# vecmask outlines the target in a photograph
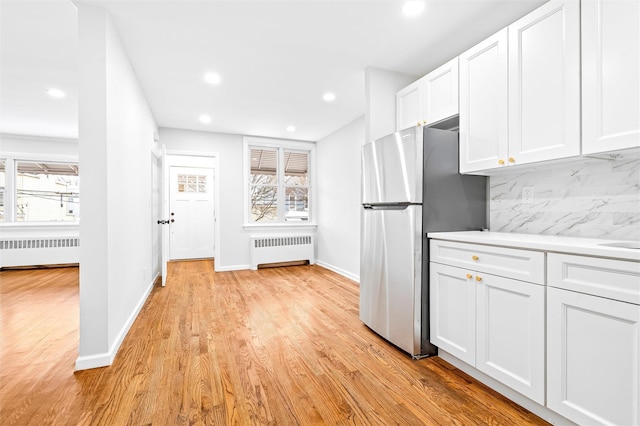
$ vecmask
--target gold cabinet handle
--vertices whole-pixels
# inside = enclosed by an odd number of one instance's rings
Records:
[[[467,272],[466,277],[467,279],[471,279],[472,278],[472,274],[468,273]]]
[[[515,163],[515,159],[513,157],[509,157],[508,161],[511,163]]]
[[[503,159],[499,159],[498,162],[499,165],[504,165],[505,163]]]
[[[475,280],[478,282],[482,281],[482,278],[480,276],[476,276]]]
[[[480,259],[479,258],[477,255],[473,255],[472,258],[472,260],[476,261]]]

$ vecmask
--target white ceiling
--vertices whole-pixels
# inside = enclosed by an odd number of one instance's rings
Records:
[[[370,1],[359,0],[201,1],[103,1],[84,1],[109,10],[159,126],[187,129],[317,141],[365,113],[364,69],[370,66],[420,76],[425,74],[546,1],[542,0],[430,0],[421,16],[408,18],[401,14],[402,0]],[[74,5],[66,0],[26,1],[0,0],[0,133],[77,138],[77,17]],[[202,78],[207,70],[221,74],[222,82],[215,86],[207,85]],[[65,99],[53,99],[44,92],[52,86],[68,92]],[[337,99],[329,104],[321,96],[329,91],[335,93]],[[199,123],[198,116],[208,114],[213,118],[209,124]],[[296,132],[286,132],[286,126],[295,126]]]

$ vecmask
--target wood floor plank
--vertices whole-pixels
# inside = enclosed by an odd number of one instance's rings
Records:
[[[358,285],[318,265],[214,273],[213,261],[170,262],[167,286],[154,288],[110,367],[73,373],[78,343],[78,268],[70,268],[0,272],[0,424],[5,425],[263,425],[386,425],[391,424],[414,425],[541,425],[547,423],[437,357],[415,361],[373,333],[358,320]]]

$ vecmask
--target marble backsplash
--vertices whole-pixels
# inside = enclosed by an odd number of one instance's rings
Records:
[[[627,240],[640,240],[640,156],[636,155],[614,155],[602,158],[585,158],[574,162],[542,166],[525,170],[509,171],[490,177],[490,230],[494,231]],[[522,187],[533,187],[533,204],[522,204]]]

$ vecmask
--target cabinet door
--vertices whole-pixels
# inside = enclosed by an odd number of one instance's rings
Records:
[[[580,155],[580,49],[579,4],[577,0],[558,1],[552,0],[508,27],[509,35],[509,163],[520,164]]]
[[[506,165],[508,144],[508,125],[507,72],[508,68],[507,55],[507,28],[501,31],[459,56],[460,92],[459,136],[460,140],[460,173],[490,169]]]
[[[455,115],[459,113],[458,94],[458,59],[457,57],[426,75],[423,81],[425,92],[425,120],[424,125],[430,125]]]
[[[579,424],[601,424],[640,425],[640,306],[632,304],[549,287],[547,293],[547,407]]]
[[[476,282],[477,315],[476,332],[476,368],[533,400],[543,405],[545,393],[545,286],[538,285],[487,274],[476,274],[481,280]]]
[[[430,263],[430,342],[471,365],[475,365],[475,290],[472,278],[472,272],[450,266]]]
[[[640,145],[640,2],[636,1],[582,0],[582,69],[583,153],[588,154],[636,147]]]
[[[423,103],[424,92],[421,86],[422,82],[419,80],[397,92],[396,97],[396,130],[398,131],[421,124],[424,106]]]

